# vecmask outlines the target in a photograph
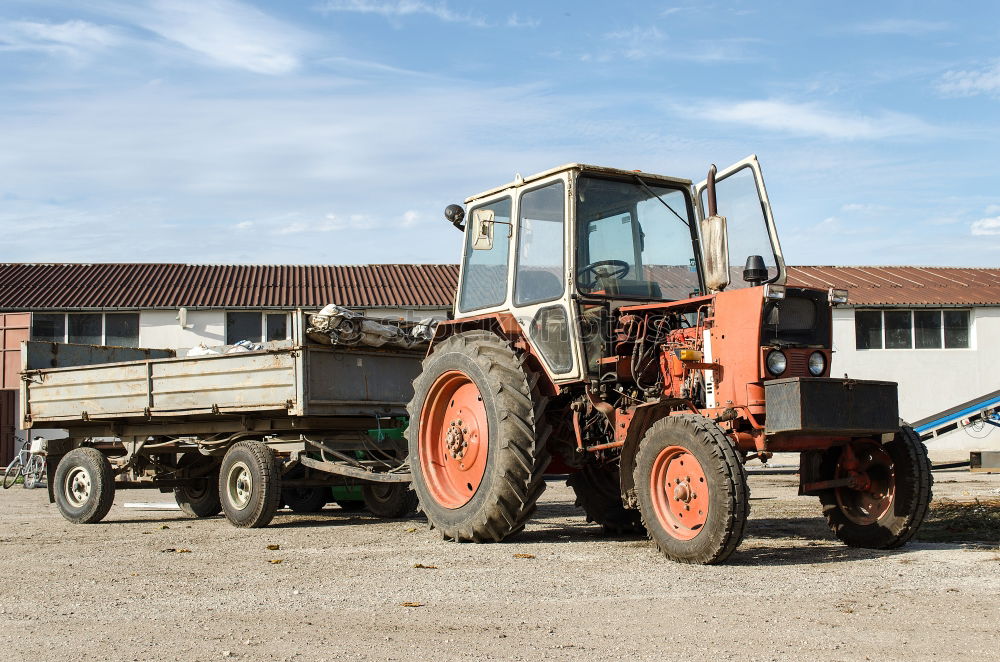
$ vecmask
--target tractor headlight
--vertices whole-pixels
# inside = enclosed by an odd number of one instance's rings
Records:
[[[779,376],[786,370],[787,364],[787,359],[783,352],[776,350],[771,352],[767,355],[765,363],[768,371],[775,376]]]
[[[818,376],[822,375],[826,368],[826,360],[823,353],[818,351],[811,354],[808,360],[808,368],[810,373],[814,376]]]

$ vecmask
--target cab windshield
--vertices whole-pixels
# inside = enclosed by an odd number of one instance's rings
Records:
[[[640,181],[637,175],[634,181],[613,180],[582,174],[578,179],[576,198],[577,244],[577,285],[580,292],[596,296],[648,300],[677,300],[697,295],[700,290],[691,231],[692,221],[686,192],[680,188],[669,188]]]

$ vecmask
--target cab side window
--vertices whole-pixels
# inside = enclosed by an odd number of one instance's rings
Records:
[[[488,250],[472,250],[472,231],[467,229],[465,238],[464,275],[459,302],[459,310],[465,312],[500,305],[506,301],[508,260],[510,240],[510,227],[512,200],[508,197],[470,210],[467,218],[471,219],[476,208],[493,210],[496,223],[492,248]]]
[[[520,199],[519,218],[519,233],[517,249],[517,267],[514,290],[514,304],[525,305],[558,299],[565,291],[564,260],[564,226],[565,186],[561,180],[542,187],[525,192]]]

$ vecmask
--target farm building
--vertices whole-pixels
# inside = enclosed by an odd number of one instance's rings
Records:
[[[379,316],[412,319],[447,316],[452,304],[458,276],[458,265],[397,265],[323,266],[140,264],[0,264],[0,330],[3,334],[3,387],[17,388],[18,344],[22,339],[174,349],[181,352],[202,344],[209,346],[248,340],[255,342],[290,338],[290,314],[297,309],[314,310],[333,302]],[[883,379],[899,382],[901,417],[913,422],[1000,388],[1000,375],[993,368],[1000,363],[1000,269],[810,266],[789,268],[789,284],[849,290],[850,303],[833,310],[833,374],[863,379]],[[0,396],[0,457],[10,454],[15,433],[12,391]],[[961,427],[937,442],[973,448],[1000,448],[1000,432],[982,440]],[[987,426],[978,436],[983,437],[993,429]]]

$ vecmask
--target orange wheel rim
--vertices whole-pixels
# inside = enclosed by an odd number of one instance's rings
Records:
[[[879,443],[867,440],[853,443],[852,450],[858,461],[858,470],[867,477],[866,487],[860,490],[849,487],[840,487],[835,489],[837,502],[842,512],[847,519],[859,525],[869,525],[877,523],[892,507],[895,488],[895,478],[894,463],[891,457]],[[839,462],[836,471],[836,478],[845,478],[850,475]]]
[[[419,419],[419,459],[426,486],[432,497],[439,505],[451,509],[460,508],[469,502],[477,492],[484,476],[488,457],[489,431],[486,410],[480,391],[471,379],[460,371],[449,371],[439,376],[431,386]]]
[[[680,446],[670,446],[660,451],[653,463],[650,479],[653,510],[661,525],[671,536],[680,540],[691,540],[703,530],[709,514],[709,487],[700,462],[686,449]]]

